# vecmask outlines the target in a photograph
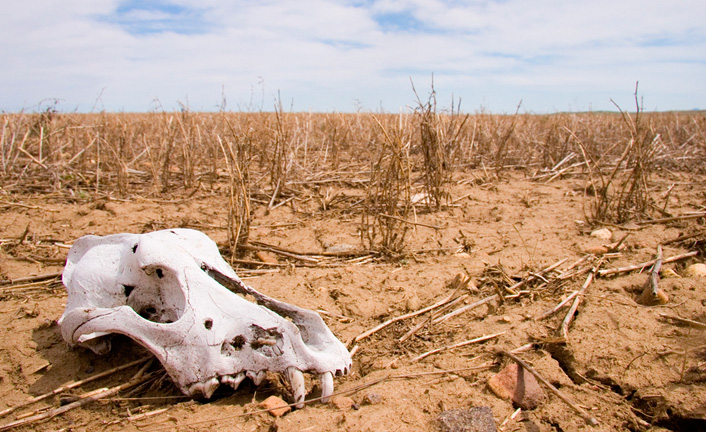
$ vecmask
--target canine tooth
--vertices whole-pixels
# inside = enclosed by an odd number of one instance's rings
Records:
[[[333,394],[334,388],[333,374],[330,372],[326,372],[320,375],[321,395],[322,396],[321,403],[328,403],[331,395]]]
[[[202,383],[196,383],[190,386],[188,390],[190,395],[192,396],[200,394],[206,399],[208,399],[212,396],[216,389],[220,384],[218,378],[214,377]]]
[[[295,367],[290,366],[286,370],[286,375],[292,389],[293,394],[295,403],[295,407],[299,409],[303,408],[306,391],[305,382],[304,377],[302,372]]]
[[[232,375],[225,375],[221,377],[221,382],[230,386],[235,390],[238,388],[240,383],[244,380],[246,376],[244,372],[240,372],[234,376]]]
[[[256,386],[259,386],[266,376],[266,371],[252,372],[254,371],[248,371],[246,374],[253,382]]]

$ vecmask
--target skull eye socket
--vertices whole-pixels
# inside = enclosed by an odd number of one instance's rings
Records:
[[[135,288],[135,286],[127,285],[123,285],[124,293],[125,297],[129,297],[132,292]]]
[[[157,268],[155,272],[156,272],[157,277],[161,279],[162,278],[164,277],[164,273],[162,269],[161,268]]]
[[[204,321],[204,326],[207,330],[211,330],[213,325],[213,320],[209,318]]]

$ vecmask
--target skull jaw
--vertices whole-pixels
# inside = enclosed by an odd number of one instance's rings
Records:
[[[305,393],[302,372],[313,372],[318,374],[321,380],[322,393],[326,401],[333,392],[333,376],[347,373],[351,366],[350,362],[342,361],[338,358],[330,358],[339,365],[332,371],[318,368],[319,362],[303,361],[314,356],[319,361],[322,353],[313,353],[304,343],[286,343],[280,355],[269,356],[257,351],[257,340],[250,344],[245,343],[237,355],[224,355],[222,345],[204,343],[198,335],[183,336],[182,328],[193,327],[195,323],[190,316],[183,317],[178,322],[166,324],[150,322],[137,315],[132,308],[126,306],[112,309],[75,310],[63,316],[62,329],[68,329],[72,323],[81,322],[72,334],[64,334],[64,338],[75,344],[89,348],[100,354],[106,353],[110,348],[110,339],[105,335],[120,334],[128,336],[152,353],[163,365],[177,387],[188,396],[209,398],[221,383],[236,388],[245,377],[249,377],[258,385],[267,371],[281,373],[291,382],[298,408],[302,406]],[[285,353],[297,353],[292,356]]]

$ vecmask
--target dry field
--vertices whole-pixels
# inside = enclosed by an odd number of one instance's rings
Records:
[[[431,99],[407,114],[192,113],[101,114],[3,114],[0,118],[0,430],[87,431],[227,430],[232,431],[419,431],[440,429],[437,417],[446,410],[489,406],[500,431],[706,430],[706,278],[690,273],[689,266],[706,261],[706,116],[702,113],[597,113],[541,115],[508,115],[440,113]],[[147,353],[126,337],[116,337],[111,354],[100,356],[64,343],[57,323],[67,298],[59,276],[70,244],[83,234],[141,233],[175,226],[199,229],[218,242],[223,255],[249,285],[273,297],[318,311],[331,329],[354,353],[352,374],[335,379],[337,404],[312,403],[276,419],[257,405],[271,394],[291,401],[288,386],[273,373],[257,387],[247,379],[236,392],[221,386],[210,401],[184,399],[155,361],[149,367],[150,380],[93,401],[88,392],[130,383]],[[562,393],[573,407],[545,387],[546,399],[535,409],[521,411],[489,390],[488,379],[516,360],[503,353],[512,352]],[[311,399],[320,393],[316,380],[307,381]],[[661,261],[661,278],[652,278],[655,258]],[[590,234],[601,227],[610,230],[607,239]],[[593,417],[599,425],[590,427],[584,418]],[[30,404],[27,399],[49,394]]]

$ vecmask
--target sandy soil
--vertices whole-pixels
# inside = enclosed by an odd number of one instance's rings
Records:
[[[16,430],[133,431],[171,430],[288,431],[407,431],[436,430],[436,417],[446,409],[489,406],[498,425],[515,411],[512,403],[494,396],[486,380],[510,362],[493,354],[495,348],[515,349],[529,343],[535,344],[519,356],[597,419],[601,425],[591,428],[556,396],[549,394],[545,403],[506,422],[503,431],[703,430],[706,419],[706,332],[663,318],[668,315],[706,322],[706,279],[686,276],[684,266],[705,260],[702,239],[664,245],[664,257],[698,250],[699,255],[663,266],[676,274],[662,279],[661,286],[671,299],[667,305],[647,307],[634,302],[648,276],[636,272],[597,278],[589,287],[565,342],[555,336],[567,308],[544,320],[538,317],[583,283],[586,275],[569,278],[563,285],[551,278],[549,285],[527,284],[527,293],[480,307],[444,322],[426,326],[402,343],[398,339],[429,315],[402,320],[357,343],[352,374],[335,380],[336,391],[365,387],[348,393],[355,406],[314,403],[279,418],[258,411],[258,403],[272,394],[290,400],[288,388],[273,373],[258,387],[246,380],[236,392],[221,386],[210,402],[186,399],[165,379]],[[559,179],[547,184],[528,180],[518,171],[493,184],[477,184],[472,173],[456,176],[452,197],[465,197],[444,211],[417,214],[417,224],[408,236],[408,256],[394,261],[320,258],[320,266],[304,266],[301,261],[263,273],[241,271],[251,286],[275,298],[320,311],[333,332],[345,343],[388,319],[431,305],[454,292],[448,283],[460,272],[471,277],[466,305],[565,258],[558,271],[565,270],[590,249],[611,241],[591,237],[584,221],[583,179]],[[226,231],[220,228],[227,214],[222,191],[216,189],[181,199],[166,200],[101,198],[68,202],[63,196],[12,196],[22,205],[0,204],[0,274],[4,280],[60,272],[70,243],[81,235],[147,231],[171,227],[199,228],[221,244],[226,243]],[[112,353],[102,357],[84,349],[67,347],[55,322],[63,312],[66,295],[62,285],[56,281],[33,286],[0,284],[0,410],[22,403],[29,397],[49,392],[65,383],[88,377],[146,355],[128,338],[117,338]],[[333,246],[352,245],[359,249],[358,216],[345,211],[359,191],[331,185],[329,192],[340,196],[324,210],[316,200],[296,200],[297,206],[283,205],[266,215],[263,207],[255,209],[251,239],[299,252],[318,254]],[[629,233],[623,250],[606,258],[601,268],[606,269],[653,260],[659,244],[704,227],[704,218],[646,225],[608,226],[615,242]],[[704,209],[706,177],[671,173],[657,179],[654,195],[664,202],[663,193],[674,184],[666,210],[675,215]],[[137,370],[135,366],[0,418],[5,425],[22,413],[73,401],[77,394],[126,382]],[[467,339],[503,332],[495,339],[440,352],[412,362],[417,355]],[[312,379],[310,398],[320,391]]]

